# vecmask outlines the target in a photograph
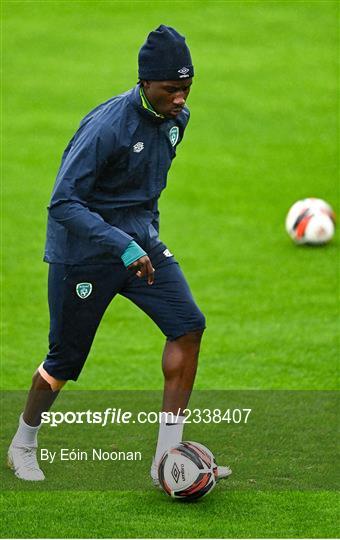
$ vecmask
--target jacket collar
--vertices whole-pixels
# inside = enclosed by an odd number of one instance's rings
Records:
[[[147,118],[151,121],[156,124],[160,124],[168,120],[168,119],[159,115],[152,110],[151,110],[143,104],[140,92],[140,86],[138,83],[135,88],[132,89],[130,99],[133,105],[138,111],[141,115]],[[145,103],[148,104],[148,102]]]
[[[164,115],[157,113],[147,98],[145,94],[144,90],[142,86],[140,86],[140,91],[139,89],[141,100],[141,101],[143,108],[147,109],[157,117],[165,119]]]

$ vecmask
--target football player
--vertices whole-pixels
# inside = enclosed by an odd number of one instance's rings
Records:
[[[175,422],[160,422],[158,441],[151,469],[152,480],[158,485],[157,465],[164,451],[181,441],[184,417],[181,413],[187,406],[195,377],[201,340],[205,325],[205,318],[195,302],[179,265],[169,249],[159,238],[158,198],[166,185],[168,172],[189,121],[189,111],[186,105],[194,74],[190,53],[184,37],[173,28],[162,25],[150,33],[140,50],[138,59],[139,81],[134,88],[103,103],[87,114],[64,151],[48,209],[47,241],[44,260],[49,264],[48,293],[50,316],[49,351],[35,373],[25,408],[19,420],[19,426],[8,451],[8,461],[18,478],[26,480],[43,480],[44,476],[36,457],[38,432],[40,428],[42,412],[48,410],[67,381],[77,380],[88,355],[103,314],[117,293],[132,301],[156,323],[166,337],[163,359],[164,386],[163,411],[179,414]],[[230,475],[229,468],[220,467],[219,477]]]

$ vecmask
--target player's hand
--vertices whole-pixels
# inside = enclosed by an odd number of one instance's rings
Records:
[[[154,273],[155,271],[149,258],[146,254],[138,259],[128,266],[128,269],[134,271],[137,277],[141,278],[146,276],[148,284],[151,285],[154,283]]]

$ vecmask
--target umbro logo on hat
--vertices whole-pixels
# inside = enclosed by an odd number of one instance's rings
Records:
[[[189,77],[188,72],[190,71],[189,68],[185,67],[182,68],[178,70],[179,71],[177,72],[181,74],[180,77],[180,78]]]

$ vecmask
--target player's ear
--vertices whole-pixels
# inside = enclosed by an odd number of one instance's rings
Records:
[[[142,87],[148,89],[150,86],[150,81],[144,80],[139,81],[141,82]]]

